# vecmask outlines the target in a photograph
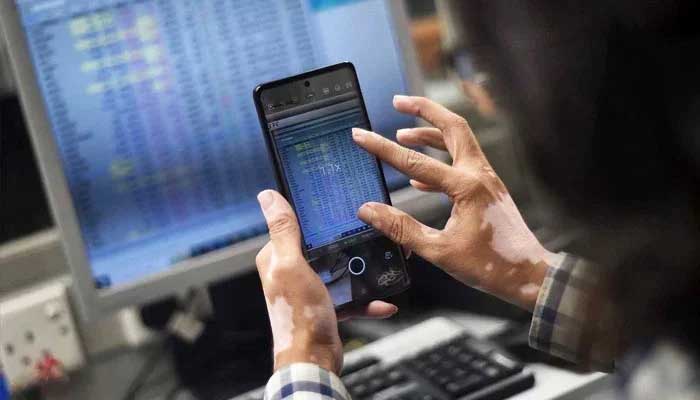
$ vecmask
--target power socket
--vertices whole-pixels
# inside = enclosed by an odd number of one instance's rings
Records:
[[[65,378],[67,372],[77,370],[85,364],[85,358],[69,304],[66,287],[58,281],[5,299],[0,301],[0,361],[12,394],[31,386]]]

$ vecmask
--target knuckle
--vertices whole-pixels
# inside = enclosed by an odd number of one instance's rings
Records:
[[[389,235],[394,239],[394,241],[400,244],[405,244],[407,239],[406,234],[406,229],[404,221],[402,218],[393,218],[390,223],[388,231]]]
[[[456,201],[467,200],[472,199],[474,191],[475,193],[474,185],[470,183],[464,183],[454,187],[453,191],[454,195],[453,196]]]
[[[392,143],[387,140],[383,138],[378,138],[379,142],[379,153],[381,154],[388,155],[392,153],[393,152]]]
[[[263,267],[268,263],[269,259],[269,255],[270,247],[269,242],[259,250],[255,258],[255,262],[257,267]]]
[[[413,98],[413,102],[414,106],[418,109],[422,109],[425,107],[427,100],[425,97],[421,96],[417,96]]]
[[[473,199],[487,199],[491,198],[491,191],[489,187],[483,181],[479,181],[475,183],[470,187],[470,197]]]
[[[470,200],[470,192],[469,185],[465,184],[458,184],[460,185],[455,185],[449,188],[451,198],[452,197],[456,203],[458,203],[464,200]]]
[[[262,250],[258,252],[255,258],[255,262],[258,267],[259,267],[263,266],[265,261],[263,255],[262,256],[263,250]]]
[[[284,213],[277,216],[269,222],[269,230],[271,234],[276,234],[285,233],[291,231],[294,227],[294,219],[290,214]]]
[[[286,266],[290,267],[294,267],[303,266],[308,263],[307,262],[301,254],[300,251],[298,254],[296,253],[292,255],[287,259],[284,261]]]
[[[461,131],[469,129],[469,125],[466,119],[458,115],[454,114],[449,118],[448,122],[448,126],[449,126],[453,129]]]
[[[458,173],[456,168],[449,167],[438,176],[434,187],[438,188],[442,192],[451,196],[454,196],[455,193],[459,191],[461,186],[463,183]]]
[[[419,170],[423,164],[423,158],[421,154],[414,150],[410,149],[406,149],[404,152],[404,163],[409,171],[414,171]]]

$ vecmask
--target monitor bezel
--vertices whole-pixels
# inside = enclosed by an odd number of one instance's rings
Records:
[[[250,272],[255,262],[255,255],[268,239],[268,235],[261,235],[235,244],[220,250],[177,263],[167,270],[147,277],[141,280],[111,288],[99,289],[95,288],[93,273],[87,253],[51,126],[32,63],[29,49],[14,0],[0,2],[0,27],[4,32],[7,49],[24,115],[50,205],[51,211],[59,233],[72,278],[72,295],[81,317],[86,322],[106,317],[111,313],[125,307],[142,304],[172,295],[183,294],[191,288]],[[383,0],[390,13],[401,60],[406,85],[412,94],[419,95],[423,93],[422,78],[408,28],[408,18],[403,1]]]

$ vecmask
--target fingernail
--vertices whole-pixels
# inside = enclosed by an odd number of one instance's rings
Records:
[[[358,128],[352,128],[352,135],[354,140],[359,143],[363,142],[367,135],[366,131],[362,129]]]
[[[372,224],[374,217],[376,213],[373,207],[368,203],[366,203],[361,206],[358,212],[358,217],[365,222],[369,224]]]
[[[396,314],[399,310],[399,308],[397,306],[392,304],[393,308],[393,310],[390,315],[392,316]]]
[[[402,128],[404,129],[398,129],[396,133],[397,137],[406,135],[407,136],[411,134],[412,130],[407,128]]]
[[[410,97],[409,96],[401,95],[395,95],[393,99],[393,103],[395,106],[401,103],[407,103],[410,101]]]
[[[405,246],[402,246],[402,251],[403,249],[405,259],[407,260],[411,257],[412,253],[412,250],[409,248]]]
[[[274,196],[271,190],[267,190],[260,192],[257,197],[258,200],[260,205],[263,210],[264,211],[268,209],[272,204],[274,200]]]

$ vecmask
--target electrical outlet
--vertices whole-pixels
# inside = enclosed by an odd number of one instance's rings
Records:
[[[16,295],[0,301],[0,360],[11,392],[13,393],[34,385],[66,378],[66,373],[80,368],[86,362],[69,304],[66,286],[57,282]]]

